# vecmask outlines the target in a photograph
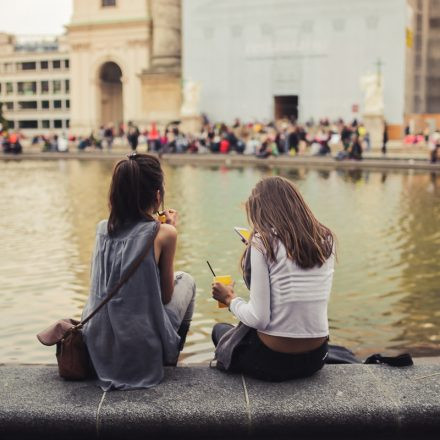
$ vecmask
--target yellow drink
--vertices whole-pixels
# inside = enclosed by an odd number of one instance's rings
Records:
[[[233,283],[232,277],[229,275],[225,275],[221,276],[215,276],[213,280],[214,283],[220,283],[226,285],[232,285]],[[228,307],[224,304],[218,301],[218,307],[221,308],[226,308]]]

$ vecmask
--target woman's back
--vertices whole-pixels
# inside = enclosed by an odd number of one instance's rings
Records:
[[[301,268],[293,261],[287,257],[286,250],[282,243],[278,243],[275,261],[268,264],[270,284],[271,320],[263,333],[294,338],[314,338],[328,336],[327,305],[331,289],[334,269],[334,254],[322,265],[307,269]]]
[[[101,386],[105,391],[112,388],[121,389],[145,388],[155,385],[163,379],[163,364],[176,362],[178,354],[179,337],[170,322],[161,300],[160,277],[154,254],[154,246],[150,250],[138,269],[120,289],[114,298],[94,317],[84,326],[84,337]],[[83,312],[84,317],[88,314],[105,298],[107,293],[154,239],[157,223],[144,221],[129,224],[119,230],[117,234],[109,235],[107,229],[107,221],[101,221],[98,226],[92,266],[90,298]]]

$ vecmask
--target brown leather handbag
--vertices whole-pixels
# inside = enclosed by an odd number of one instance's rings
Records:
[[[37,334],[38,340],[44,345],[51,346],[56,344],[56,355],[58,366],[59,376],[67,380],[82,380],[93,377],[95,375],[92,363],[85,343],[84,342],[82,331],[83,326],[105,305],[116,295],[119,290],[129,279],[135,272],[149,252],[158,233],[160,224],[156,222],[155,230],[151,240],[146,247],[145,252],[140,255],[132,264],[127,271],[110,291],[105,298],[86,318],[81,321],[70,319],[62,319],[43,331]]]

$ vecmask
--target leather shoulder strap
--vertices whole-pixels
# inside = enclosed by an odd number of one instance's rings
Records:
[[[152,236],[146,247],[144,252],[137,258],[123,275],[118,282],[110,291],[102,302],[84,319],[74,328],[80,328],[87,322],[105,305],[117,294],[122,285],[126,283],[129,279],[136,271],[144,259],[148,254],[151,248],[154,244],[154,242],[160,228],[160,222],[155,222],[155,228]]]

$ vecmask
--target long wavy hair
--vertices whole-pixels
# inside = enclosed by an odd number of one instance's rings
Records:
[[[109,235],[115,235],[125,223],[144,220],[147,221],[154,221],[153,217],[147,213],[149,211],[158,209],[157,191],[160,192],[161,203],[163,204],[164,194],[164,178],[160,163],[156,157],[146,154],[140,154],[134,153],[126,159],[120,160],[115,166],[112,177],[109,194],[109,205],[110,213],[108,223],[108,231]]]
[[[334,250],[335,237],[331,230],[318,221],[295,186],[287,179],[276,176],[262,179],[254,188],[245,205],[248,221],[252,228],[250,243],[255,235],[264,249],[260,249],[267,257],[270,262],[274,262],[276,258],[278,240],[284,245],[288,258],[292,260],[301,268],[308,269],[316,266],[320,267],[331,255]],[[244,264],[244,255],[241,262],[242,268]]]

